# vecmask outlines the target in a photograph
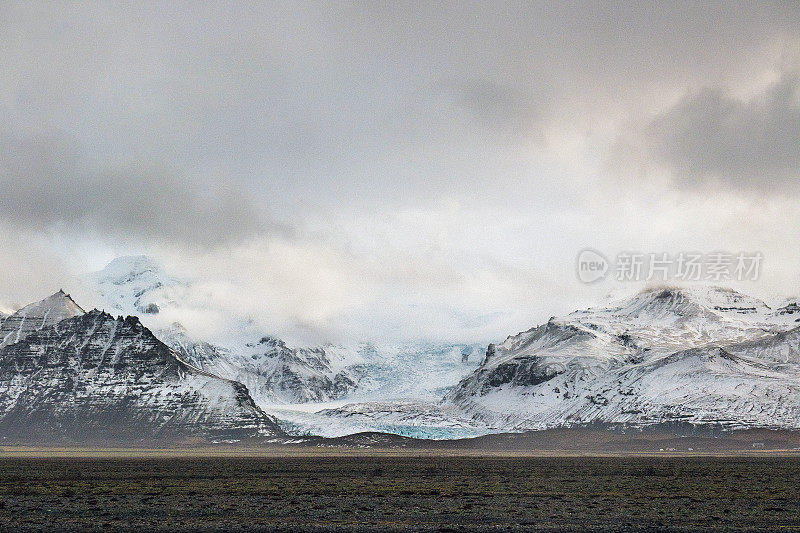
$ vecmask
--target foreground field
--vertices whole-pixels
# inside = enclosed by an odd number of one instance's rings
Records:
[[[620,531],[671,530],[675,531],[800,529],[800,459],[783,457],[738,458],[700,457],[526,457],[378,456],[377,455],[261,458],[98,458],[0,459],[0,530],[191,530],[204,529],[294,531],[374,530],[387,531],[425,530],[440,531],[544,530],[549,531],[596,530]]]

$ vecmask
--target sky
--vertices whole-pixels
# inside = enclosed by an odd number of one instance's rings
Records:
[[[796,2],[310,2],[5,2],[0,3],[0,309],[10,310],[39,299],[121,255],[146,254],[204,288],[210,302],[249,317],[274,334],[320,342],[363,339],[499,340],[565,312],[595,304],[611,293],[638,289],[652,281],[583,283],[576,274],[576,257],[588,247],[612,260],[621,253],[758,252],[764,257],[758,279],[722,283],[767,299],[800,294],[800,5]]]

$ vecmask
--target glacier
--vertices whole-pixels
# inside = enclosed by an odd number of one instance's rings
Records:
[[[726,288],[709,286],[655,287],[602,305],[555,318],[485,349],[482,345],[419,342],[397,344],[358,342],[348,345],[292,346],[264,331],[258,331],[246,317],[234,317],[231,333],[213,338],[194,338],[178,321],[165,323],[164,309],[172,319],[200,300],[191,282],[168,274],[148,257],[118,258],[102,271],[88,276],[96,291],[113,308],[136,314],[189,364],[211,374],[246,384],[258,406],[276,417],[284,431],[297,435],[341,436],[362,431],[382,431],[423,438],[456,438],[493,432],[533,430],[601,423],[637,427],[659,424],[710,424],[725,427],[800,428],[798,338],[800,314],[796,299],[789,299],[774,310],[759,300]]]

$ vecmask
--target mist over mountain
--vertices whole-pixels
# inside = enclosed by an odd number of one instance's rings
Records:
[[[373,430],[421,438],[446,439],[491,433],[597,425],[632,428],[688,425],[723,428],[800,428],[800,307],[792,298],[773,309],[760,300],[724,287],[652,287],[635,295],[556,318],[492,345],[418,343],[386,344],[359,342],[343,345],[291,346],[243,317],[232,317],[206,339],[189,332],[176,318],[193,318],[193,308],[203,299],[190,282],[169,275],[151,258],[139,256],[116,259],[102,271],[85,276],[83,281],[107,310],[131,315],[123,320],[96,309],[87,313],[63,290],[0,319],[0,399],[0,422],[9,438],[116,441],[168,437],[234,441],[290,434],[335,437]]]
[[[287,426],[296,432],[338,436],[356,432],[392,428],[407,435],[426,436],[428,429],[410,424],[393,426],[374,417],[340,416],[341,412],[328,410],[365,402],[413,404],[415,410],[430,411],[445,392],[479,364],[485,347],[477,344],[455,344],[425,341],[398,343],[379,343],[353,339],[349,343],[306,346],[289,345],[245,315],[234,315],[203,296],[203,290],[188,280],[169,275],[156,261],[146,256],[118,257],[101,270],[83,277],[84,291],[103,307],[127,314],[135,314],[185,361],[206,372],[245,384],[257,404],[268,412],[280,414]],[[202,315],[201,325],[216,318],[219,323],[198,327],[197,315]],[[439,424],[448,427],[452,425],[442,417]]]

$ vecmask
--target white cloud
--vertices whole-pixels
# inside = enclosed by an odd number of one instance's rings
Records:
[[[574,278],[574,254],[589,245],[612,254],[620,250],[757,249],[766,253],[765,278],[754,290],[796,292],[799,272],[792,252],[800,245],[796,209],[786,198],[796,178],[795,102],[775,90],[800,68],[800,18],[793,2],[688,5],[584,3],[493,4],[243,4],[53,5],[7,2],[0,6],[0,189],[0,306],[35,299],[59,287],[63,278],[94,268],[115,255],[144,252],[157,256],[196,281],[218,308],[249,316],[276,333],[320,340],[364,336],[494,339],[594,301],[612,287],[585,287]],[[206,330],[219,320],[198,304],[192,321]],[[773,195],[764,199],[762,175],[772,177]],[[724,154],[742,146],[749,148],[731,159]],[[684,186],[700,178],[709,188]],[[620,157],[619,137],[630,141]]]

